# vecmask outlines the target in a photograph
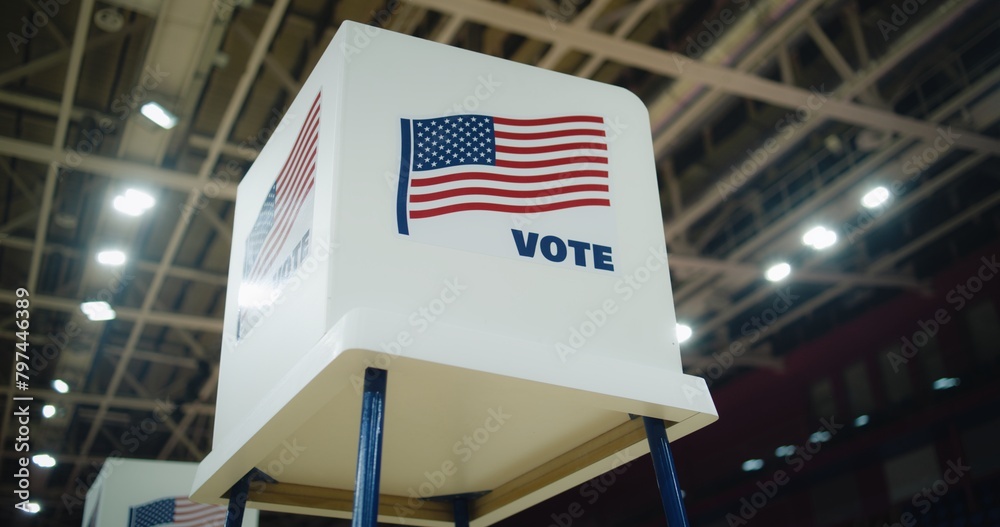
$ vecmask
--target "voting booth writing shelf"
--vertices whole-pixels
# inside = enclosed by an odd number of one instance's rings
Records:
[[[425,526],[488,526],[651,451],[671,527],[686,525],[668,444],[718,419],[704,379],[682,374],[647,110],[639,99],[625,90],[345,21],[238,189],[212,452],[200,463],[191,494],[195,501],[230,505],[233,526],[243,508],[354,518],[354,525],[374,526],[376,521]]]

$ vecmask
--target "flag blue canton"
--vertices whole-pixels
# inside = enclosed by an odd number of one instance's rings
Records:
[[[151,527],[173,523],[175,507],[175,501],[172,497],[152,502],[138,507],[131,508],[131,519],[129,527]]]
[[[418,171],[434,170],[450,166],[467,165],[480,165],[491,166],[495,165],[495,131],[492,117],[481,115],[465,115],[426,119],[414,119],[414,143],[413,170]]]

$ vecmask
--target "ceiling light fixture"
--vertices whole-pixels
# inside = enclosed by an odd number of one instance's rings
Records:
[[[149,119],[162,128],[167,129],[172,129],[177,123],[177,116],[167,110],[160,104],[154,101],[145,103],[140,109],[140,112]]]
[[[120,250],[105,250],[97,253],[96,258],[100,264],[112,266],[119,266],[124,264],[127,260],[126,254]]]
[[[48,418],[52,418],[57,412],[57,408],[53,405],[47,404],[43,406],[42,413],[43,417]]]
[[[789,456],[796,452],[796,447],[792,445],[785,445],[775,448],[775,456],[781,458]]]
[[[960,384],[960,378],[955,378],[946,377],[944,378],[940,378],[933,382],[933,386],[934,390],[944,390],[956,387]]]
[[[862,197],[861,202],[864,207],[871,209],[879,207],[888,201],[890,197],[890,193],[888,189],[882,185],[869,191]]]
[[[791,271],[791,266],[786,262],[782,262],[771,266],[765,271],[765,277],[768,281],[775,282],[781,281],[790,275]]]
[[[106,301],[93,301],[81,303],[81,310],[87,317],[90,321],[104,321],[116,319],[116,314],[113,308]]]
[[[810,435],[809,441],[813,443],[824,443],[830,441],[832,434],[828,431],[822,430],[814,433]]]
[[[64,394],[69,392],[70,389],[68,384],[64,381],[60,379],[54,379],[51,384],[53,388],[56,392]]]
[[[802,243],[817,250],[822,250],[833,246],[836,242],[838,237],[836,232],[821,226],[816,226],[805,233],[802,238]]]
[[[49,468],[54,467],[57,463],[56,459],[51,456],[47,454],[37,454],[32,457],[32,461],[37,465],[44,468]]]
[[[130,216],[139,216],[155,205],[155,199],[147,193],[133,189],[129,189],[122,195],[116,196],[113,201],[113,205],[116,210]]]
[[[750,472],[754,471],[759,470],[764,466],[764,461],[761,459],[750,459],[743,462],[742,465],[742,470],[745,472]]]

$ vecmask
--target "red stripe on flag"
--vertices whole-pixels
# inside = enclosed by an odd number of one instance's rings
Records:
[[[303,170],[317,156],[318,126],[319,121],[318,116],[313,123],[308,123],[302,127],[311,129],[311,134],[290,160],[294,157],[292,168],[278,192],[274,211],[275,217],[270,230],[259,252],[254,266],[249,277],[252,282],[267,266],[262,264],[266,261],[266,256],[282,245],[281,239],[277,234],[280,224],[287,221],[296,189],[300,188],[303,179],[312,173]]]
[[[541,168],[571,164],[582,163],[588,163],[607,164],[608,160],[604,157],[586,156],[579,156],[575,157],[550,159],[531,161],[515,161],[496,159],[496,167],[523,169]]]
[[[451,174],[420,179],[416,178],[411,179],[411,187],[422,187],[457,181],[469,181],[474,180],[493,181],[513,183],[535,183],[555,181],[574,178],[593,177],[608,178],[608,172],[599,170],[579,170],[540,175],[520,176],[480,172],[468,172]]]
[[[251,278],[257,278],[261,271],[268,266],[260,264],[267,261],[266,257],[283,245],[283,239],[278,235],[281,226],[293,219],[298,210],[294,206],[294,200],[297,189],[301,188],[303,178],[307,180],[313,169],[302,170],[303,164],[296,161],[296,166],[300,167],[291,178],[292,185],[286,185],[286,189],[283,193],[279,194],[280,204],[276,203],[275,208],[275,219],[270,232],[261,248],[254,270],[251,274]],[[313,135],[310,145],[303,151],[308,153],[308,163],[312,163],[319,151],[315,148],[319,135]]]
[[[309,126],[315,120],[317,124],[319,119],[315,119],[319,110],[320,93],[316,98],[296,139],[291,151],[282,168],[276,181],[280,189],[287,174],[290,168],[301,151],[301,147],[305,142],[305,138],[313,132],[314,126]]]
[[[534,126],[554,124],[560,124],[572,122],[580,122],[603,123],[603,118],[598,116],[564,116],[559,117],[532,119],[521,119],[493,117],[494,124],[518,126]]]
[[[496,139],[528,140],[549,139],[554,138],[576,136],[594,136],[603,137],[606,135],[604,130],[586,129],[570,129],[568,130],[560,130],[544,132],[526,133],[509,132],[496,130],[495,135]]]
[[[460,188],[425,194],[416,194],[411,196],[411,203],[420,203],[460,196],[473,195],[479,195],[518,198],[532,198],[580,192],[600,192],[609,190],[608,185],[590,184],[586,184],[537,190],[514,190],[485,187],[476,187]]]
[[[452,205],[427,210],[415,211],[410,211],[410,219],[416,219],[427,218],[462,211],[489,211],[511,213],[526,213],[545,212],[585,206],[610,206],[610,199],[581,199],[563,202],[523,206],[486,203],[468,203]]]
[[[571,150],[607,150],[607,145],[604,143],[594,143],[575,142],[571,143],[565,143],[545,146],[525,147],[519,147],[504,145],[496,145],[495,149],[497,153],[518,154],[537,154]]]

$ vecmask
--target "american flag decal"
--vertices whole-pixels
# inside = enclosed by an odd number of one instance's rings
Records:
[[[300,217],[311,216],[317,165],[319,130],[321,110],[321,94],[317,93],[313,102],[294,142],[263,203],[245,244],[241,296],[257,297],[248,302],[241,300],[238,330],[238,338],[242,338],[252,329],[255,321],[251,320],[256,308],[267,302],[308,253],[308,226],[304,234],[293,230],[297,224],[301,226]]]
[[[319,132],[320,98],[318,94],[290,153],[269,192],[247,241],[247,247],[244,265],[244,280],[257,281],[262,279],[264,273],[274,262],[276,256],[287,239],[288,233],[315,181],[317,146]]]
[[[166,526],[189,527],[222,527],[225,523],[227,509],[222,506],[195,503],[184,497],[174,497],[170,498],[164,498],[129,508],[129,520],[128,527],[147,527]]]
[[[585,207],[607,207],[611,205],[608,178],[608,144],[603,117],[580,115],[519,119],[482,115],[453,115],[429,119],[401,119],[402,152],[397,202],[397,227],[400,234],[409,235],[411,222],[469,211],[529,214]]]

